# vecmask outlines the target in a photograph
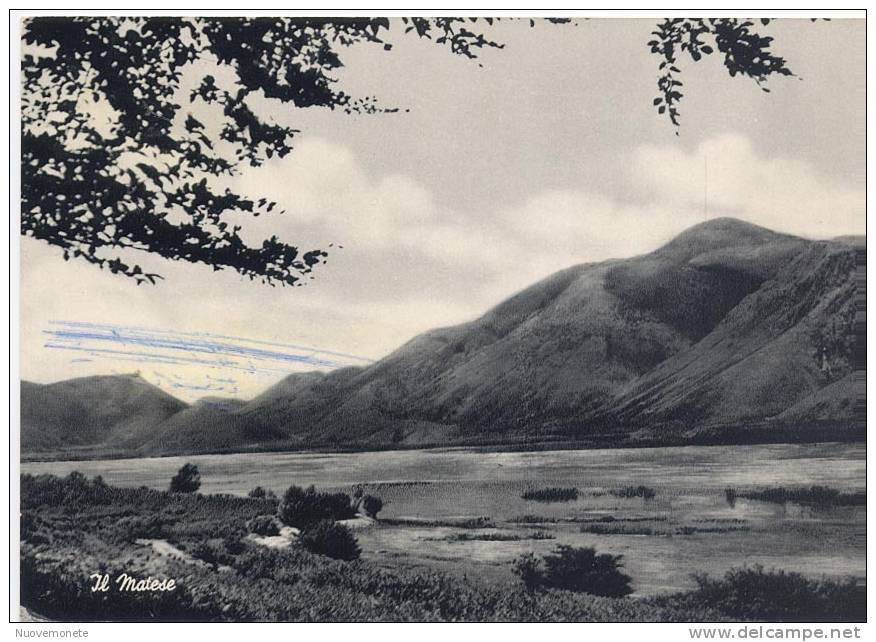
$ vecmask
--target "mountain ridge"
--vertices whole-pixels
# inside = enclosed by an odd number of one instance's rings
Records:
[[[854,301],[855,254],[861,244],[845,241],[811,241],[724,217],[698,224],[647,255],[573,266],[542,279],[467,323],[423,332],[372,365],[290,375],[250,401],[221,409],[201,404],[181,408],[124,446],[138,455],[286,448],[374,448],[473,443],[530,443],[559,440],[619,445],[653,442],[689,443],[702,439],[796,439],[835,429],[837,435],[857,435],[852,419],[850,346]]]

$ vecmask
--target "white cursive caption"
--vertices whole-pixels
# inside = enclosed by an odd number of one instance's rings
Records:
[[[114,583],[118,591],[137,592],[149,592],[172,591],[176,589],[176,583],[174,579],[167,578],[163,579],[154,578],[150,576],[145,578],[137,578],[124,573],[116,577],[113,583],[109,574],[93,573],[88,577],[95,582],[91,587],[91,592],[105,592],[109,591]]]

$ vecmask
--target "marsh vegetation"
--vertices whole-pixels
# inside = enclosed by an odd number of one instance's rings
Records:
[[[22,480],[22,568],[30,572],[32,608],[61,619],[62,597],[47,605],[42,596],[72,588],[86,566],[119,570],[129,562],[142,574],[179,576],[181,604],[148,605],[157,618],[321,620],[326,619],[515,619],[544,617],[585,621],[612,619],[746,619],[768,610],[767,588],[773,581],[818,596],[820,613],[846,614],[863,590],[863,532],[867,507],[739,498],[730,506],[723,489],[803,488],[807,477],[846,496],[860,493],[856,457],[836,468],[837,453],[822,445],[826,458],[775,458],[776,446],[764,464],[774,485],[743,483],[729,467],[725,474],[710,464],[706,477],[691,456],[714,457],[716,450],[686,450],[677,470],[668,468],[673,456],[662,455],[662,464],[628,474],[617,458],[647,457],[638,452],[613,453],[614,463],[582,453],[476,455],[482,471],[492,458],[502,461],[501,476],[478,477],[465,469],[466,453],[422,454],[414,467],[400,468],[395,458],[411,458],[410,453],[382,454],[379,474],[367,470],[370,455],[314,456],[312,468],[287,463],[308,459],[292,455],[246,456],[247,468],[261,467],[261,492],[254,492],[253,478],[221,470],[222,458],[197,458],[202,487],[191,493],[168,493],[168,481],[186,461],[151,460],[165,467],[165,472],[132,468],[137,462],[79,462],[75,465],[106,471],[103,478],[91,479],[79,474],[25,476]],[[584,560],[590,553],[565,553],[587,549],[617,560],[616,570],[629,578],[630,595],[610,597],[550,577],[559,567],[547,559]],[[527,489],[578,488],[576,500],[538,503],[520,497]],[[113,606],[118,619],[142,617],[142,603]],[[747,585],[753,591],[751,613],[721,606],[722,601],[743,603]],[[527,584],[514,570],[530,558],[537,572]],[[610,492],[640,485],[654,489],[654,495]],[[434,464],[452,461],[458,478],[441,474]],[[584,459],[587,467],[556,469],[567,458]],[[781,620],[798,617],[789,606],[772,606]],[[113,466],[124,467],[128,487],[121,487]],[[399,481],[356,483],[380,474]],[[271,468],[274,456],[296,475]],[[738,575],[760,563],[764,567],[758,575]],[[467,606],[430,603],[435,600],[462,600]],[[749,466],[745,479],[758,478]],[[225,586],[233,579],[237,593]],[[265,590],[277,596],[262,600]]]
[[[836,506],[866,506],[866,492],[842,492],[837,489],[825,486],[815,485],[815,486],[795,488],[775,487],[739,491],[733,488],[725,488],[725,497],[728,503],[733,503],[738,499],[747,499],[781,504],[794,503],[825,507]]]
[[[539,489],[528,489],[520,496],[526,500],[531,500],[545,502],[560,502],[573,501],[578,498],[578,488],[571,488],[550,487]]]

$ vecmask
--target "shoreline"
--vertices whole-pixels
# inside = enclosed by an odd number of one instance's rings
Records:
[[[460,452],[483,453],[533,453],[550,452],[616,450],[650,450],[666,448],[703,448],[736,446],[740,447],[759,446],[798,446],[820,444],[831,445],[857,444],[866,447],[866,439],[833,439],[831,440],[793,441],[764,441],[740,443],[687,443],[629,444],[610,446],[577,442],[544,442],[523,447],[505,444],[490,445],[414,446],[406,448],[384,448],[335,450],[303,449],[285,450],[260,450],[204,452],[181,454],[133,456],[128,455],[116,456],[99,456],[75,458],[21,458],[18,465],[109,461],[121,462],[126,461],[161,460],[178,458],[247,455],[305,455],[321,456],[413,452],[449,453]]]

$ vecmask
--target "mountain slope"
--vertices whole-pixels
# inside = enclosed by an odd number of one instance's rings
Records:
[[[620,421],[641,423],[666,421],[732,423],[773,418],[848,374],[854,291],[854,253],[844,246],[821,242],[809,244],[757,290],[734,307],[708,336],[684,353],[666,360],[620,395],[614,414]]]
[[[790,439],[804,436],[808,423],[850,425],[853,386],[841,383],[849,377],[856,241],[811,242],[732,219],[718,219],[695,226],[652,253],[629,259],[579,265],[559,272],[517,294],[472,322],[423,333],[370,367],[291,375],[246,404],[220,409],[199,403],[173,415],[139,438],[138,454],[158,454],[245,449],[304,448],[357,448],[472,443],[508,443],[579,439],[604,444],[695,441],[705,434],[733,441],[739,430],[757,426],[758,439],[769,439],[771,433]]]
[[[830,344],[828,358],[836,364],[830,376],[822,372],[820,348],[826,343],[825,333],[841,334],[850,322],[854,250],[846,243],[810,242],[731,219],[719,219],[694,227],[653,253],[631,259],[576,266],[556,274],[514,296],[473,322],[423,333],[371,367],[291,376],[231,415],[226,429],[238,435],[274,435],[287,447],[407,445],[551,438],[595,438],[620,431],[635,432],[657,425],[657,435],[671,425],[758,423],[773,418],[848,373],[847,346]],[[194,444],[208,422],[177,426],[177,444]]]
[[[23,452],[61,450],[66,448],[99,446],[115,448],[129,448],[142,442],[145,433],[186,407],[185,403],[162,391],[137,375],[111,375],[79,378],[46,385],[21,382],[21,447]]]

